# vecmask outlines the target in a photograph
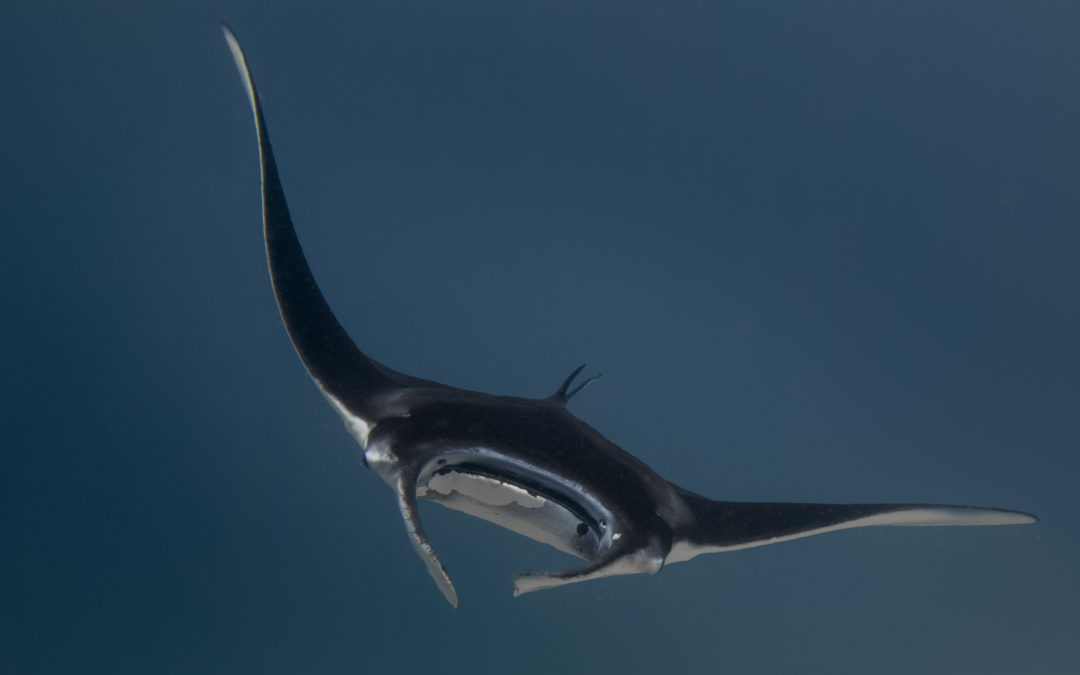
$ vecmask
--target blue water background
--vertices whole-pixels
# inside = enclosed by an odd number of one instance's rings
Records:
[[[1072,2],[687,2],[681,1],[53,2],[13,1],[0,8],[0,214],[0,675],[79,673],[1076,673],[1080,667],[1080,309],[1080,6]],[[261,248],[256,150],[247,102],[216,22],[236,28],[258,79],[292,211],[318,281],[351,334],[371,355],[402,371],[492,393],[546,396],[581,361],[605,377],[573,401],[573,411],[677,484],[720,499],[947,502],[1027,509],[1043,519],[1032,527],[867,529],[695,560],[646,576],[606,579],[512,599],[509,577],[520,570],[568,567],[576,561],[482,522],[428,504],[423,519],[461,594],[460,609],[448,607],[409,546],[391,492],[361,464],[357,447],[305,374],[278,321]]]

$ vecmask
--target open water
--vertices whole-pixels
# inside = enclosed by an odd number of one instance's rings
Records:
[[[758,2],[610,1],[76,2],[14,0],[0,7],[0,383],[0,674],[132,673],[1080,673],[1080,309],[1080,5],[1055,1]],[[256,75],[297,228],[321,287],[358,344],[377,359],[406,372],[476,390],[547,396],[579,362],[606,375],[572,402],[573,411],[674,482],[717,499],[941,502],[1019,508],[1041,516],[1039,525],[1001,528],[881,528],[845,532],[674,564],[654,576],[612,578],[511,598],[512,573],[574,565],[566,556],[477,520],[427,504],[423,520],[462,597],[457,611],[444,602],[409,545],[391,492],[362,464],[357,447],[305,374],[281,327],[268,282],[260,232],[257,155],[247,103],[217,22],[236,29]]]

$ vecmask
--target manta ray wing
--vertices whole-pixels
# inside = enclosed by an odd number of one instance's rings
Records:
[[[366,448],[368,435],[378,420],[389,415],[407,414],[401,404],[402,392],[411,388],[448,389],[444,385],[394,371],[364,354],[349,337],[326,302],[312,274],[294,228],[278,172],[259,96],[244,53],[233,31],[222,23],[224,35],[247,92],[257,131],[261,172],[264,234],[269,270],[277,304],[288,334],[308,373],[344,421],[349,432]],[[415,473],[404,472],[392,461],[382,476],[395,490],[409,537],[446,599],[456,608],[457,597],[448,575],[424,533],[416,507]]]
[[[289,337],[308,372],[324,393],[349,410],[353,416],[378,417],[382,411],[377,406],[382,394],[406,387],[438,387],[443,385],[397,372],[365,355],[348,336],[325,300],[313,276],[295,231],[283,190],[257,90],[243,51],[231,28],[222,24],[225,37],[248,94],[257,132],[261,172],[264,234],[269,269],[276,300]]]
[[[777,543],[845,529],[873,526],[980,526],[1026,524],[1037,522],[1036,517],[1027,513],[995,508],[929,504],[829,504],[815,503],[718,501],[706,498],[675,486],[694,516],[676,532],[675,542],[665,562],[670,563],[688,560],[700,554],[731,551]]]

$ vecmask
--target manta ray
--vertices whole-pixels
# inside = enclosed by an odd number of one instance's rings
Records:
[[[574,384],[582,368],[575,369],[551,396],[535,399],[470,391],[399,372],[369,357],[351,340],[322,295],[300,245],[283,192],[261,104],[247,60],[234,33],[223,24],[224,35],[241,76],[254,117],[261,169],[263,234],[274,295],[288,336],[311,378],[362,449],[363,462],[393,489],[411,543],[445,598],[456,608],[458,599],[453,584],[425,534],[418,512],[419,497],[491,522],[584,560],[584,565],[565,571],[524,573],[513,578],[514,595],[615,575],[655,573],[667,564],[688,560],[700,554],[740,550],[844,529],[869,526],[1004,525],[1036,523],[1034,515],[1006,509],[932,504],[844,504],[718,501],[693,493],[668,481],[568,410],[567,402],[595,377]]]

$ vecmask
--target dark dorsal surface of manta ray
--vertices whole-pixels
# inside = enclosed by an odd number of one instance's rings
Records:
[[[572,388],[579,367],[551,397],[539,399],[492,395],[461,389],[398,372],[368,357],[352,342],[325,301],[313,277],[293,227],[274,158],[260,101],[243,51],[229,27],[222,27],[245,86],[254,116],[261,164],[264,237],[273,289],[286,330],[308,373],[362,448],[364,462],[393,489],[411,542],[446,599],[456,607],[458,598],[449,577],[425,535],[418,513],[417,498],[424,498],[489,521],[583,559],[585,564],[569,571],[521,574],[513,579],[515,595],[605,576],[657,572],[666,564],[688,560],[702,553],[730,551],[849,528],[879,525],[1004,525],[1036,522],[1034,515],[1004,509],[922,504],[838,504],[716,501],[673,485],[570,412],[566,404],[590,379]]]

